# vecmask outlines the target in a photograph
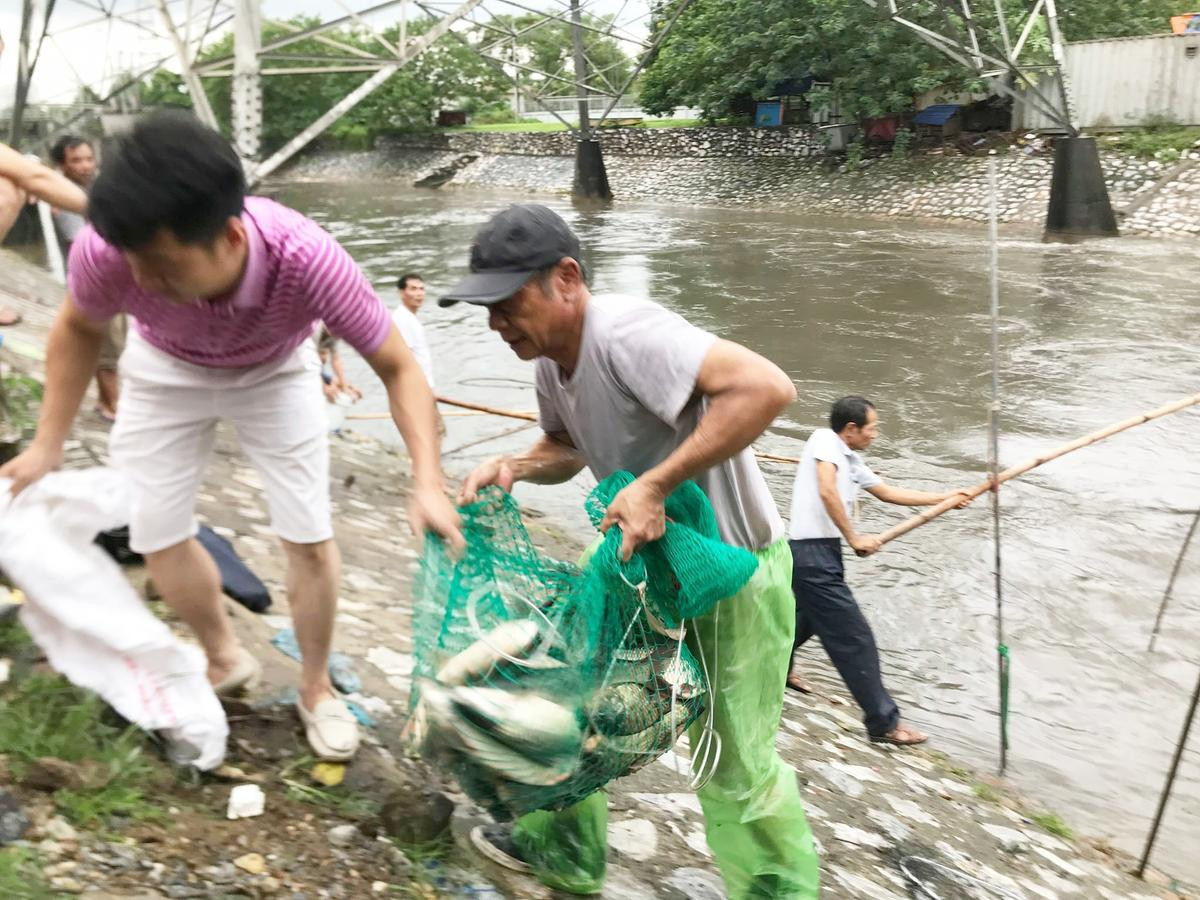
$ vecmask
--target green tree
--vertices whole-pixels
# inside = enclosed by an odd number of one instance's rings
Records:
[[[192,103],[181,76],[165,69],[159,69],[142,81],[138,91],[138,98],[143,106],[154,107],[191,107]]]
[[[892,23],[859,0],[694,0],[659,50],[642,80],[641,99],[647,112],[663,114],[680,105],[697,105],[710,121],[736,112],[739,99],[768,97],[783,80],[811,73],[830,83],[844,112],[854,116],[874,116],[907,110],[915,96],[935,88],[954,90],[976,85],[969,71],[926,45],[910,31]],[[1178,0],[1067,0],[1059,5],[1060,24],[1066,41],[1160,33],[1169,30],[1168,16],[1178,12]],[[903,4],[903,15],[936,31],[966,40],[965,29],[934,0],[917,0]],[[1003,56],[993,3],[971,0],[983,50],[997,57]],[[1002,0],[1010,34],[1016,35],[1028,6],[1024,0]],[[1049,57],[1049,42],[1040,24],[1030,38],[1025,57]],[[655,5],[652,29],[657,30],[671,16],[678,0],[660,0]],[[821,103],[826,92],[819,91],[809,99]]]
[[[1166,33],[1170,31],[1169,17],[1190,11],[1196,4],[1171,0],[1072,0],[1058,6],[1061,30],[1066,41],[1078,41],[1102,38],[1124,37]]]
[[[534,27],[544,16],[529,14],[518,17],[496,16],[490,21],[493,26],[516,34],[509,41],[492,31],[487,32],[482,43],[492,45],[491,54],[509,60],[515,48],[517,61],[555,77],[546,80],[541,93],[545,96],[572,96],[576,95],[574,61],[574,47],[571,25],[566,21],[550,20]],[[589,84],[614,92],[625,85],[634,64],[618,41],[596,30],[607,31],[612,23],[612,17],[598,17],[584,14],[581,21],[593,30],[583,30],[584,53],[589,64]]]
[[[967,83],[970,76],[910,33],[881,18],[860,0],[696,0],[681,17],[648,68],[642,81],[641,101],[648,112],[665,115],[679,105],[698,106],[707,120],[717,119],[733,113],[739,98],[771,96],[776,85],[786,80],[812,74],[832,84],[842,110],[851,116],[877,116],[909,109],[915,95],[940,87],[955,89]],[[933,0],[916,0],[905,12],[937,13]],[[670,16],[674,3],[665,1],[656,8],[655,30]]]

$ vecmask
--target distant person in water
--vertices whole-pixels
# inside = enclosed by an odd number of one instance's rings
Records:
[[[907,506],[933,505],[960,496],[959,508],[971,502],[966,491],[934,493],[889,486],[864,463],[858,452],[866,450],[878,435],[878,418],[875,406],[862,396],[846,396],[833,403],[828,427],[816,430],[807,441],[795,476],[789,535],[793,564],[792,583],[796,606],[796,625],[792,669],[787,678],[788,687],[803,692],[810,692],[795,663],[795,651],[815,634],[862,710],[867,733],[871,741],[901,745],[923,744],[928,736],[901,721],[898,707],[882,683],[879,654],[872,631],[845,580],[841,541],[843,537],[860,558],[876,553],[882,545],[878,536],[856,531],[852,514],[858,490],[865,490],[884,502]]]

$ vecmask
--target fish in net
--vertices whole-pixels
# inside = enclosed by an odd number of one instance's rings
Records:
[[[640,549],[627,564],[620,560],[621,531],[612,527],[578,566],[556,560],[535,549],[512,496],[494,487],[481,491],[477,502],[461,508],[466,549],[455,559],[437,538],[429,537],[413,592],[414,653],[413,736],[422,755],[455,778],[465,792],[501,822],[537,809],[562,809],[663,755],[705,711],[710,687],[704,665],[687,646],[687,624],[745,585],[758,565],[752,553],[721,543],[711,506],[701,490],[689,481],[665,502],[668,522],[664,538]],[[610,502],[634,477],[621,471],[600,482],[584,504],[592,523],[598,527]],[[719,744],[708,722],[692,751],[694,778],[703,779],[719,759]]]

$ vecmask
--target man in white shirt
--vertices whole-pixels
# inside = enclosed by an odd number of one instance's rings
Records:
[[[871,741],[901,745],[925,743],[927,736],[901,721],[898,707],[882,683],[878,650],[870,627],[845,581],[841,545],[842,536],[859,557],[870,556],[883,546],[876,535],[858,533],[854,527],[852,511],[859,488],[886,502],[907,506],[932,505],[961,494],[960,508],[971,502],[965,491],[938,493],[911,490],[888,485],[863,462],[858,452],[867,449],[878,434],[878,417],[873,403],[860,396],[846,396],[833,403],[829,428],[816,430],[806,443],[795,477],[789,536],[793,562],[793,589],[796,605],[796,628],[793,652],[815,634],[864,713],[864,723]],[[807,688],[795,667],[786,679],[789,687],[806,692]]]
[[[425,376],[431,390],[434,388],[434,381],[432,357],[423,326],[416,315],[425,300],[425,285],[421,275],[409,273],[399,277],[397,284],[401,302],[393,312],[393,320],[406,344],[416,359]]]

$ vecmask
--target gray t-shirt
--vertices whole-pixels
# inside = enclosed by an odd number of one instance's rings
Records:
[[[623,469],[638,476],[662,462],[693,432],[706,407],[706,399],[694,393],[702,362],[717,338],[653,302],[622,296],[593,296],[587,307],[578,364],[568,380],[558,365],[548,358],[537,359],[536,382],[541,427],[548,433],[567,432],[597,480]],[[722,538],[732,545],[758,551],[781,538],[784,525],[750,448],[695,478],[713,505]]]
[[[65,258],[69,253],[69,248],[80,231],[85,227],[86,223],[84,216],[67,210],[53,210],[52,216],[61,249]]]

